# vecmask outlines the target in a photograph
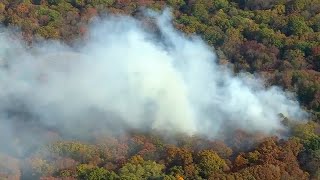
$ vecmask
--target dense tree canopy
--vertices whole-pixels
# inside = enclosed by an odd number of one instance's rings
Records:
[[[249,149],[242,152],[237,149],[232,153],[231,148],[236,146],[231,141],[228,145],[220,141],[212,141],[205,138],[185,136],[179,136],[173,137],[177,142],[183,137],[184,143],[169,143],[163,138],[161,134],[141,134],[135,133],[122,137],[98,136],[106,140],[111,143],[105,143],[102,147],[99,141],[87,142],[59,142],[50,144],[36,151],[24,162],[25,166],[19,166],[19,161],[8,155],[4,154],[0,154],[0,176],[13,178],[22,176],[31,179],[57,179],[61,178],[76,179],[166,179],[223,179],[227,178],[278,179],[307,179],[311,178],[315,179],[319,178],[320,160],[319,156],[320,142],[319,132],[318,132],[319,125],[314,123],[306,124],[290,124],[294,130],[291,138],[287,140],[283,140],[273,137],[261,136],[261,134],[253,134],[245,136],[252,142]],[[141,140],[155,147],[152,156],[142,156],[140,152],[145,148],[142,146],[136,147],[136,151],[130,153],[131,149],[126,147],[121,154],[109,154],[111,148],[116,146],[128,147],[132,146],[132,141],[137,141],[137,137]],[[1,163],[5,160],[10,160],[10,164]],[[247,142],[239,142],[244,145],[248,146]]]
[[[188,34],[197,33],[212,46],[221,51],[220,55],[226,57],[229,62],[234,64],[236,72],[242,70],[267,74],[271,84],[283,85],[286,80],[285,88],[297,92],[302,104],[311,110],[316,114],[319,110],[318,105],[320,89],[318,76],[319,64],[319,52],[320,40],[319,23],[320,1],[316,0],[273,1],[235,0],[231,1],[223,0],[201,0],[197,1],[171,0],[165,1],[137,0],[35,0],[11,1],[5,0],[0,2],[0,21],[9,26],[19,26],[23,31],[24,38],[30,42],[35,38],[40,36],[45,38],[62,39],[68,42],[86,33],[86,25],[91,18],[97,15],[106,13],[118,13],[135,15],[139,7],[146,6],[153,9],[161,9],[168,5],[173,8],[177,28]],[[311,79],[313,83],[306,83]]]
[[[320,0],[159,0],[1,0],[0,5],[0,22],[7,26],[12,27],[16,26],[20,28],[24,39],[31,44],[41,38],[62,40],[67,43],[86,34],[88,21],[93,17],[108,13],[138,16],[138,11],[142,6],[157,10],[162,9],[167,5],[172,8],[174,17],[173,21],[177,28],[188,35],[199,34],[207,43],[215,48],[221,63],[232,64],[235,72],[246,71],[250,73],[256,73],[266,78],[269,85],[279,85],[285,89],[296,93],[299,101],[312,115],[312,121],[305,124],[286,123],[290,130],[290,136],[287,140],[256,134],[248,134],[240,130],[223,141],[208,140],[201,137],[175,136],[175,143],[169,143],[159,134],[144,134],[134,133],[124,137],[97,137],[92,141],[88,142],[76,141],[58,141],[34,151],[28,158],[21,161],[8,154],[0,154],[0,178],[18,179],[22,177],[29,179],[90,179],[94,180],[107,179],[252,179],[320,179],[320,73]]]

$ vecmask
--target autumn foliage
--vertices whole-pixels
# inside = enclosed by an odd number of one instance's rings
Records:
[[[23,38],[30,44],[42,38],[51,39],[58,39],[71,44],[74,39],[85,37],[89,21],[96,16],[102,16],[107,13],[131,15],[138,18],[141,7],[147,7],[158,11],[169,5],[172,9],[176,28],[188,35],[198,34],[210,45],[215,47],[220,63],[230,65],[235,72],[246,72],[259,74],[266,79],[267,85],[280,85],[283,89],[295,92],[301,105],[311,114],[310,121],[305,124],[286,123],[290,132],[282,137],[267,137],[261,133],[249,134],[237,129],[233,134],[221,140],[214,140],[203,137],[175,136],[169,140],[160,134],[135,132],[119,136],[93,136],[93,141],[71,140],[60,140],[35,149],[24,158],[18,158],[11,154],[0,153],[0,179],[41,179],[45,180],[62,179],[155,179],[273,179],[320,179],[320,73],[320,0],[293,0],[289,1],[267,0],[20,0],[0,0],[0,22],[6,26],[16,26],[21,29]],[[146,25],[153,27],[146,19]]]

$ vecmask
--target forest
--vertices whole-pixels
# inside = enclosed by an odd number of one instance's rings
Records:
[[[320,0],[0,0],[0,22],[4,27],[19,28],[24,41],[30,46],[41,39],[60,40],[70,45],[75,44],[74,40],[85,37],[88,30],[88,24],[92,18],[108,14],[129,15],[137,19],[142,18],[140,11],[146,8],[159,11],[169,6],[172,10],[174,27],[188,36],[199,35],[216,52],[220,64],[230,66],[235,73],[245,72],[263,77],[267,86],[277,85],[286,91],[294,92],[303,109],[311,115],[307,123],[297,123],[283,116],[281,122],[290,132],[283,137],[270,136],[257,132],[252,133],[239,129],[221,140],[194,135],[176,134],[172,137],[168,137],[159,132],[144,132],[134,131],[119,135],[100,135],[94,134],[86,139],[71,139],[55,138],[60,134],[52,130],[45,135],[53,139],[61,139],[32,150],[23,158],[10,154],[0,152],[0,179],[39,179],[43,180],[68,179],[110,180],[161,179],[168,180],[199,179],[262,179],[271,180],[320,179],[320,18]]]

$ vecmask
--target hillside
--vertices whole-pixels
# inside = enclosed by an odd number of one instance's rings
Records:
[[[138,90],[131,92],[140,98],[135,99],[128,95],[121,98],[114,98],[118,90],[125,91],[126,84],[111,94],[108,100],[126,101],[131,110],[142,106],[130,106],[131,101],[141,100],[144,108],[147,103],[152,109],[152,103],[144,99],[159,98],[170,119],[185,117],[183,127],[175,121],[168,121],[166,125],[152,124],[151,127],[166,127],[150,131],[149,126],[143,128],[139,127],[150,121],[124,121],[125,117],[136,118],[134,113],[123,116],[110,113],[105,117],[97,110],[96,117],[113,119],[102,125],[108,126],[110,131],[121,129],[124,133],[106,133],[103,126],[94,127],[94,118],[89,115],[82,117],[82,107],[72,112],[79,112],[78,116],[68,115],[72,111],[67,107],[84,103],[91,97],[100,103],[98,94],[102,92],[98,89],[93,91],[92,96],[87,95],[88,89],[84,87],[79,96],[74,96],[70,93],[84,86],[109,88],[87,80],[85,75],[104,73],[100,62],[90,66],[93,70],[84,75],[80,72],[63,73],[55,69],[65,64],[40,65],[41,73],[33,65],[30,69],[18,66],[20,71],[34,71],[42,75],[40,79],[44,82],[52,80],[52,84],[48,83],[49,90],[40,84],[35,84],[34,89],[45,88],[34,92],[36,96],[26,93],[17,94],[15,87],[25,88],[25,86],[12,86],[9,92],[3,91],[1,96],[3,103],[12,100],[2,97],[9,94],[30,96],[30,99],[18,96],[13,98],[15,110],[1,105],[1,111],[6,110],[12,120],[33,121],[14,124],[14,130],[8,130],[4,124],[1,130],[0,154],[0,179],[180,179],[320,179],[320,0],[169,0],[165,1],[159,0],[1,0],[0,5],[0,22],[5,27],[0,30],[13,36],[0,43],[0,61],[7,44],[17,44],[15,40],[20,36],[27,49],[22,48],[3,56],[36,59],[78,59],[79,69],[86,65],[86,55],[91,55],[97,59],[105,52],[107,57],[119,59],[126,54],[137,56],[139,60],[124,62],[133,64],[133,71],[137,71],[135,64],[140,63],[144,71],[140,73],[149,76],[148,82],[156,88],[158,75],[147,71],[153,65],[160,65],[165,70],[158,73],[168,75],[169,88],[160,88],[162,93],[156,94],[137,79],[129,79]],[[212,113],[215,119],[212,124],[206,122],[211,129],[205,132],[193,127],[193,119],[188,121],[188,109],[194,110],[185,104],[183,87],[197,94],[197,101],[190,101],[202,107],[206,99],[198,100],[198,94],[205,94],[207,78],[202,77],[193,79],[186,69],[196,65],[206,71],[205,66],[200,64],[187,65],[173,64],[182,69],[181,74],[191,79],[186,85],[179,81],[180,74],[168,65],[157,60],[150,60],[150,67],[143,67],[153,51],[164,59],[192,59],[186,55],[202,57],[206,58],[207,48],[196,40],[189,40],[196,35],[200,36],[218,56],[218,64],[232,68],[231,73],[223,71],[217,64],[212,66],[219,77],[216,83],[224,87],[217,93],[222,100],[218,109]],[[303,110],[309,113],[308,121],[303,123],[290,119],[302,113],[292,113],[291,117],[282,115],[279,122],[274,122],[276,110],[295,108],[290,101],[269,102],[275,99],[284,99],[283,91],[293,92]],[[170,33],[153,18],[144,14],[147,8],[160,12],[167,7],[171,8],[173,26],[187,36],[169,37]],[[60,119],[47,124],[41,122],[42,112],[39,117],[34,117],[30,109],[42,107],[38,104],[52,102],[50,98],[46,99],[40,96],[49,91],[58,99],[55,103],[64,105],[61,109],[47,110],[48,106],[43,109],[53,119]],[[252,110],[243,103],[236,107],[226,101],[237,93],[223,91],[233,89],[240,93],[249,92],[248,99],[241,98],[235,99],[235,103],[241,101],[266,108],[267,114],[250,116],[242,112]],[[93,26],[111,16],[115,18],[105,23],[105,27],[114,27],[116,31],[102,37],[94,37],[98,43],[90,41],[86,44]],[[135,25],[129,26],[129,30],[137,30],[136,37],[154,38],[150,46],[149,41],[140,40],[122,41],[122,37],[131,37],[131,33],[116,28],[127,27],[126,23]],[[118,79],[107,79],[117,85],[131,75],[135,77],[139,72],[129,72],[126,77],[119,76],[110,69],[109,75]],[[116,40],[110,46],[112,50],[94,50],[100,40],[112,40]],[[73,126],[78,124],[65,124],[66,117],[91,120],[70,129],[68,125]],[[74,102],[65,101],[54,92],[60,90],[64,86]],[[250,85],[251,79],[243,76],[263,79],[265,85]],[[121,16],[135,17],[141,24],[130,19],[119,25],[116,21],[122,21]],[[54,55],[42,53],[41,45],[51,48],[48,52],[62,54]],[[14,80],[23,74],[9,72],[8,80]],[[125,71],[128,64],[115,63],[118,69]],[[34,49],[42,56],[27,53],[34,46],[41,46]],[[153,49],[157,45],[164,49],[164,55]],[[176,49],[181,42],[191,49]],[[60,52],[61,49],[68,51],[69,46],[77,49],[68,53]],[[62,85],[54,77],[66,78]],[[27,137],[30,131],[34,131],[37,137]],[[50,40],[67,44],[61,45],[51,44]],[[142,50],[133,45],[141,41]],[[125,48],[121,53],[121,48],[127,42],[130,49]],[[18,98],[28,100],[27,104],[20,103]],[[242,85],[227,86],[235,81]],[[192,85],[205,87],[193,90]],[[70,61],[67,68],[71,68],[74,61]],[[279,128],[270,133],[268,128]],[[116,108],[124,105],[119,104],[109,107]],[[182,132],[169,132],[180,128]],[[174,92],[170,90],[181,88],[181,91]],[[188,51],[200,51],[199,55]],[[98,27],[97,32],[106,33]],[[277,93],[277,98],[268,98]],[[206,119],[204,115],[195,117]],[[169,106],[176,102],[177,107]],[[140,28],[146,31],[140,34]],[[196,132],[190,135],[188,130]],[[67,112],[64,117],[60,112]],[[213,124],[222,121],[221,125]],[[218,127],[224,130],[213,130]],[[95,105],[95,101],[87,101]],[[281,87],[273,89],[274,85]]]

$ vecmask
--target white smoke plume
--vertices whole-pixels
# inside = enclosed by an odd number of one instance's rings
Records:
[[[171,23],[169,11],[165,11],[161,14],[157,15],[153,13],[160,36],[146,30],[140,21],[124,16],[109,16],[92,24],[85,41],[80,43],[75,47],[70,47],[60,42],[52,41],[44,41],[27,48],[23,41],[11,38],[8,30],[4,29],[0,36],[0,59],[2,64],[0,71],[0,138],[12,142],[27,140],[29,144],[36,143],[40,138],[34,133],[43,127],[56,130],[71,136],[85,136],[88,132],[101,131],[117,133],[130,129],[163,131],[172,133],[179,132],[204,135],[214,138],[219,137],[220,133],[239,128],[250,132],[259,131],[266,133],[273,133],[283,128],[280,121],[279,112],[294,120],[304,119],[306,113],[301,110],[297,101],[279,88],[274,86],[265,88],[261,80],[243,75],[234,75],[226,68],[217,64],[217,58],[211,48],[198,37],[189,38],[174,29]],[[18,137],[19,132],[24,137]]]

